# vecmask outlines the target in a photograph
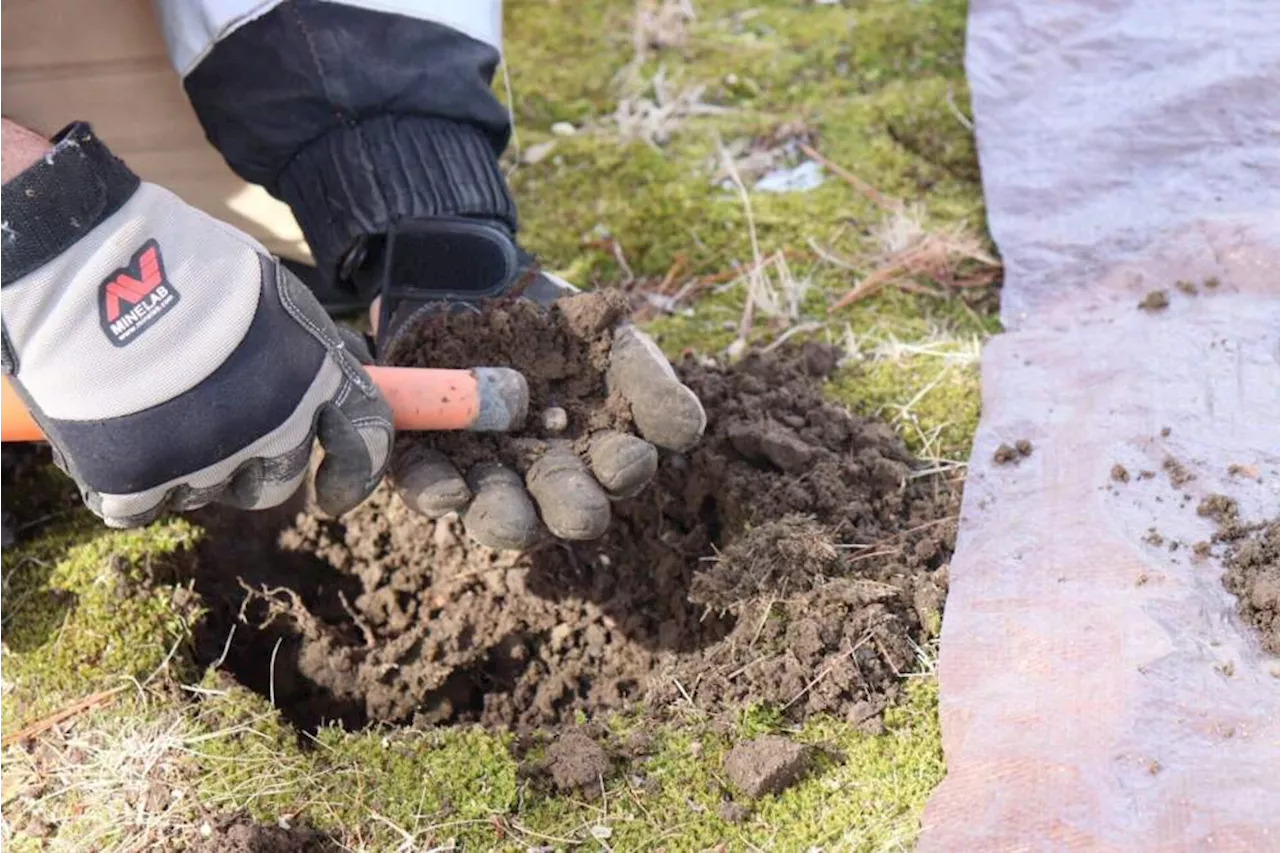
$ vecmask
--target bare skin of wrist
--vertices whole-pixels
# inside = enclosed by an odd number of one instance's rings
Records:
[[[6,183],[43,157],[51,148],[50,142],[43,136],[4,117],[0,137],[0,182]]]

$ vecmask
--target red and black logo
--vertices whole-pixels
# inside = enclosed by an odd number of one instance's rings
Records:
[[[145,242],[132,257],[128,266],[116,270],[103,281],[99,290],[99,304],[101,327],[115,346],[124,346],[152,325],[179,301],[179,294],[165,276],[160,250],[156,239]]]

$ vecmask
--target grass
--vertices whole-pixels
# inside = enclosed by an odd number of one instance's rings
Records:
[[[963,466],[979,413],[977,350],[996,327],[985,283],[999,274],[989,261],[961,62],[965,5],[959,0],[873,0],[831,5],[762,0],[747,7],[725,0],[511,0],[507,5],[508,70],[520,145],[506,163],[522,214],[522,240],[550,267],[584,285],[620,283],[657,305],[648,326],[669,354],[723,351],[791,336],[843,344],[849,358],[828,389],[835,399],[893,423],[913,450],[942,468]],[[813,719],[791,734],[842,756],[782,795],[761,801],[740,824],[723,820],[720,762],[735,738],[780,730],[776,708],[747,707],[732,731],[696,721],[658,728],[652,755],[616,768],[601,799],[554,796],[521,775],[506,738],[469,730],[343,732],[329,728],[302,742],[264,699],[189,666],[186,645],[199,603],[169,572],[202,534],[184,520],[166,520],[142,531],[113,532],[78,512],[58,517],[35,539],[3,553],[3,734],[97,692],[123,685],[129,689],[38,737],[36,747],[4,749],[3,837],[17,849],[118,849],[196,839],[209,815],[243,808],[262,821],[308,822],[333,833],[352,850],[579,848],[589,850],[807,849],[890,850],[910,847],[925,798],[943,774],[933,678],[911,678],[906,700],[888,713],[883,734],[864,734],[837,720]],[[808,160],[803,145],[827,161],[821,185],[805,192],[767,193],[752,189],[761,174]],[[830,307],[868,280],[879,287],[843,308]],[[625,717],[604,721],[622,736],[646,721]]]

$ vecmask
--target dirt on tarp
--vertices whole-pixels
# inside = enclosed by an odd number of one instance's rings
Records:
[[[1228,590],[1237,596],[1240,616],[1258,630],[1263,648],[1269,653],[1280,655],[1280,518],[1268,522],[1251,525],[1230,524],[1215,536],[1216,540],[1228,543],[1228,548],[1224,561],[1225,570],[1223,581]]]
[[[888,427],[824,400],[821,386],[838,361],[832,348],[808,345],[748,356],[732,366],[688,357],[677,369],[708,409],[708,429],[702,444],[686,455],[665,454],[655,482],[638,497],[616,504],[614,521],[602,539],[582,544],[553,543],[524,554],[492,551],[468,541],[456,519],[428,520],[405,508],[386,486],[340,521],[286,509],[264,513],[207,512],[195,584],[210,610],[197,635],[200,655],[207,663],[220,657],[241,682],[265,694],[273,687],[276,704],[305,729],[331,719],[355,727],[374,721],[426,724],[470,722],[519,731],[572,724],[577,713],[621,710],[645,701],[653,714],[691,705],[714,714],[737,711],[748,701],[770,702],[792,720],[820,711],[873,725],[940,617],[955,529],[956,485],[922,472]],[[472,361],[522,367],[524,350],[499,343],[520,337],[509,326],[494,326],[491,341],[475,335]],[[449,437],[461,445],[493,438],[459,434]]]

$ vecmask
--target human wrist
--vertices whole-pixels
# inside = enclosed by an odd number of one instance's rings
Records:
[[[10,175],[7,164],[0,205],[4,208],[6,224],[2,245],[3,285],[7,286],[48,263],[121,208],[137,190],[140,179],[100,141],[86,122],[71,123],[43,146],[33,159],[27,159],[36,146],[33,132],[14,133],[14,156],[27,164]],[[5,121],[5,157],[8,164],[10,121]]]
[[[50,142],[38,133],[5,117],[0,123],[0,180],[7,182],[40,159],[51,147]]]

